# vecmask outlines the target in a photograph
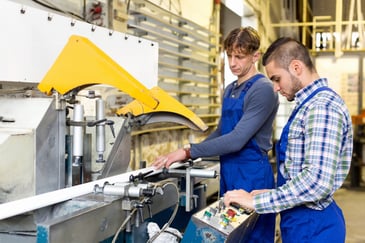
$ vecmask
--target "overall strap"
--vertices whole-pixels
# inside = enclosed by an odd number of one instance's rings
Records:
[[[255,82],[261,78],[262,78],[266,77],[264,75],[259,73],[260,74],[257,74],[251,78],[252,79],[248,82],[243,90],[243,92],[245,92],[246,93]]]
[[[292,121],[302,106],[314,96],[318,93],[324,90],[326,90],[334,92],[333,90],[326,86],[324,86],[319,88],[318,88],[312,93],[297,107],[295,109],[292,113],[289,118],[288,123]]]
[[[326,86],[324,86],[317,89],[311,94],[297,107],[295,109],[290,116],[286,125],[284,126],[280,139],[276,145],[277,156],[276,161],[277,159],[277,169],[278,173],[277,178],[277,186],[280,186],[284,184],[286,180],[285,180],[281,170],[280,167],[282,167],[284,162],[285,162],[286,152],[288,140],[289,128],[296,115],[302,106],[306,103],[314,96],[318,93],[324,90],[328,90],[329,91],[334,92],[333,90]]]

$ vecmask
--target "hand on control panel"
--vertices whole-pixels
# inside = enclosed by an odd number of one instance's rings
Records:
[[[251,209],[249,210],[254,210],[253,201],[253,195],[244,190],[240,189],[241,190],[237,190],[227,191],[224,195],[224,203],[226,207],[230,206],[232,204],[236,204],[240,205],[244,208]]]

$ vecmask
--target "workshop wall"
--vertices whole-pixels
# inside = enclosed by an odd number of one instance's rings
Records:
[[[362,94],[364,89],[361,86],[363,83],[359,74],[363,72],[364,68],[360,64],[363,55],[353,54],[345,54],[339,58],[335,58],[332,53],[317,53],[314,59],[316,68],[320,76],[328,79],[329,87],[336,91],[344,100],[352,116],[357,115],[361,112],[359,109],[364,103],[364,99]],[[279,139],[284,125],[285,125],[290,114],[295,104],[294,102],[288,102],[285,97],[279,96],[280,104],[275,123],[275,131],[274,138]]]
[[[358,108],[359,106],[359,74],[362,70],[361,70],[359,65],[361,57],[351,54],[349,55],[345,55],[340,58],[336,59],[330,56],[319,56],[315,58],[316,62],[316,67],[318,71],[322,77],[327,77],[329,82],[329,86],[335,90],[344,99],[349,110],[351,115],[357,115],[359,112]]]
[[[158,85],[176,99],[186,106],[196,114],[209,126],[209,130],[205,133],[194,131],[184,126],[178,126],[174,124],[169,124],[146,126],[132,132],[132,139],[133,149],[131,161],[131,169],[138,169],[139,161],[146,161],[148,165],[159,155],[170,152],[188,143],[200,142],[217,125],[220,114],[221,92],[222,94],[220,75],[220,49],[219,20],[219,6],[214,6],[214,1],[146,1],[142,2],[131,0],[128,9],[127,33],[154,41],[159,43],[159,78]],[[192,11],[192,9],[199,9],[199,11]]]

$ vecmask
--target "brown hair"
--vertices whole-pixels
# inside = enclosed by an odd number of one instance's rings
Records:
[[[224,41],[224,47],[225,51],[229,54],[233,52],[234,50],[244,54],[252,54],[258,50],[259,50],[260,46],[260,37],[257,31],[253,28],[248,26],[249,27],[242,27],[234,29],[230,32]]]

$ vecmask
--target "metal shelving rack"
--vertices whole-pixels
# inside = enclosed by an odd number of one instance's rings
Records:
[[[219,35],[216,31],[215,23],[212,23],[211,29],[203,27],[181,16],[163,8],[149,1],[134,0],[130,2],[128,12],[127,33],[137,36],[152,40],[159,43],[159,75],[159,81],[158,85],[179,101],[188,107],[205,121],[207,125],[212,127],[217,125],[220,114],[220,106],[219,61]]]

